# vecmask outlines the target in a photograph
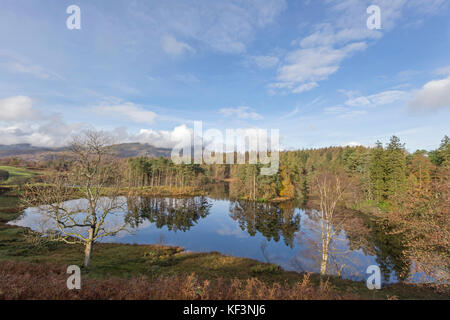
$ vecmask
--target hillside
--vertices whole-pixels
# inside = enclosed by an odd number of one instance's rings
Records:
[[[0,145],[0,158],[17,157],[27,160],[33,160],[38,161],[55,159],[62,156],[65,156],[67,152],[67,148],[52,148],[36,147],[29,144],[16,144],[14,145]],[[142,156],[153,157],[170,156],[171,149],[162,148],[158,148],[148,144],[134,143],[125,143],[112,146],[112,152],[120,158],[137,157]]]
[[[47,152],[58,152],[64,150],[61,148],[54,148],[36,147],[29,144],[14,144],[12,145],[0,145],[0,158],[25,155],[32,155],[39,154]]]
[[[154,157],[169,157],[171,153],[171,149],[163,148],[158,148],[148,144],[134,143],[124,143],[122,144],[117,144],[112,147],[113,153],[115,153],[118,157],[122,158],[137,157],[141,156]]]

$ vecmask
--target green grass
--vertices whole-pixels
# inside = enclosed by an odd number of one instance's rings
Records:
[[[7,171],[9,174],[9,179],[1,183],[0,184],[5,184],[10,185],[19,184],[27,181],[35,176],[39,175],[38,173],[31,171],[27,169],[8,166],[0,166],[0,170]]]

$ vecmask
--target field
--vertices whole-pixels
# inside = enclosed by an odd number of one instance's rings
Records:
[[[23,183],[36,176],[40,174],[35,172],[27,169],[8,166],[0,166],[0,171],[3,171],[8,172],[9,176],[7,180],[5,181],[0,180],[0,184],[15,185]]]

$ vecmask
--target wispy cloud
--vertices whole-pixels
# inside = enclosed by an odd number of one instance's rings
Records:
[[[192,1],[186,2],[174,0],[168,0],[155,3],[150,7],[144,4],[133,3],[130,10],[135,15],[136,19],[143,20],[156,32],[164,34],[169,34],[174,37],[168,41],[168,51],[175,53],[182,53],[191,47],[186,43],[178,45],[178,40],[173,41],[180,38],[190,42],[190,40],[220,52],[231,53],[242,53],[246,51],[248,43],[253,39],[255,31],[274,22],[275,18],[286,8],[286,0],[260,0],[242,1],[238,0],[220,1]]]
[[[27,58],[25,56],[19,55],[13,52],[2,50],[0,50],[0,68],[6,71],[11,73],[29,75],[35,78],[42,80],[65,80],[62,76],[52,71],[47,68],[43,67],[32,62]]]
[[[262,69],[266,69],[275,67],[277,66],[279,62],[279,58],[275,56],[266,55],[268,56],[266,56],[262,55],[260,56],[248,56],[246,60],[248,65],[249,64],[255,65],[258,67]]]
[[[144,123],[149,125],[153,124],[157,116],[154,112],[147,110],[140,106],[130,102],[120,103],[122,104],[110,105],[101,105],[92,107],[92,111],[102,114],[104,116],[109,116],[122,118],[126,118],[131,121],[137,123]]]
[[[440,76],[445,76],[450,75],[450,65],[448,66],[443,67],[436,69],[438,70],[435,70],[434,74]]]
[[[221,108],[219,112],[224,115],[227,116],[232,117],[230,116],[235,116],[240,119],[261,120],[264,118],[259,114],[255,112],[249,107],[245,106],[240,106],[242,107],[230,108]]]
[[[180,41],[179,41],[174,37],[170,35],[164,35],[162,39],[162,46],[164,51],[168,54],[174,56],[179,56],[186,52],[195,53],[195,50],[188,44],[184,42]]]
[[[348,106],[356,107],[367,106],[373,106],[384,105],[392,103],[405,98],[406,94],[405,92],[396,90],[388,90],[390,91],[385,91],[375,94],[367,96],[360,96],[349,99],[344,103]]]
[[[350,108],[342,106],[334,106],[332,107],[328,107],[324,109],[324,113],[327,115],[333,115],[339,118],[345,119],[352,118],[368,114],[366,110],[357,110]]]

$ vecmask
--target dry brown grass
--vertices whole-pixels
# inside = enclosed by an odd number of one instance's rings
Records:
[[[320,287],[313,287],[307,275],[302,282],[291,285],[277,283],[273,284],[267,284],[255,278],[244,280],[229,280],[219,279],[211,281],[207,280],[202,281],[194,274],[186,276],[160,277],[152,279],[141,277],[130,279],[124,279],[114,278],[105,280],[93,279],[83,276],[81,290],[67,290],[66,281],[69,276],[66,272],[66,266],[6,261],[0,261],[0,299],[31,299],[46,300],[71,299],[92,300],[123,300],[127,299],[140,300],[239,300],[253,300],[257,299],[270,300],[300,300],[323,299],[352,299],[357,296],[337,294],[326,281]]]

